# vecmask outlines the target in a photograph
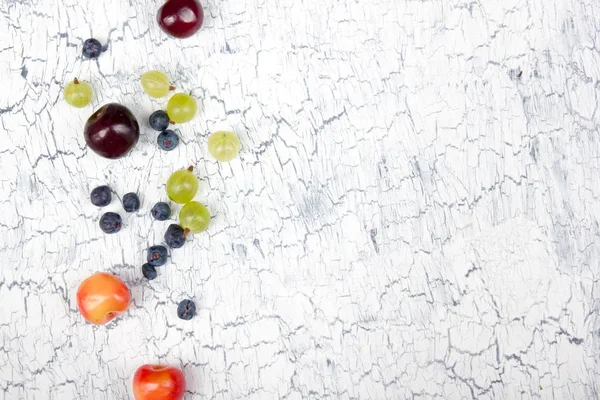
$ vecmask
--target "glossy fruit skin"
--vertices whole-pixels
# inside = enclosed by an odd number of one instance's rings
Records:
[[[157,21],[162,30],[169,35],[178,38],[186,38],[191,36],[201,28],[204,17],[203,9],[198,0],[169,0],[158,10],[157,17]]]
[[[161,132],[167,129],[170,123],[169,117],[165,111],[161,110],[157,110],[150,115],[149,120],[149,124],[151,128],[157,131]]]
[[[140,209],[140,202],[139,198],[136,193],[131,192],[124,195],[122,201],[124,210],[127,212],[134,212]]]
[[[112,212],[107,212],[101,216],[99,221],[99,225],[101,229],[104,233],[110,234],[114,233],[119,232],[122,226],[122,220],[119,214]]]
[[[92,96],[93,91],[91,86],[86,82],[80,81],[76,78],[65,86],[64,93],[64,97],[66,102],[72,106],[79,108],[82,108],[86,106],[91,102]]]
[[[95,188],[91,191],[90,195],[90,199],[92,204],[98,207],[103,207],[109,205],[112,199],[111,189],[108,186],[104,185]]]
[[[116,103],[110,103],[103,106],[92,114],[86,122],[84,130],[84,135],[86,142],[90,148],[100,156],[112,159],[120,158],[129,152],[134,145],[138,142],[140,133],[139,129],[139,125],[135,117],[127,107]]]
[[[168,251],[166,247],[161,245],[156,245],[150,247],[147,252],[147,263],[154,267],[165,265],[167,261],[168,257]]]
[[[157,139],[157,143],[160,148],[166,151],[170,151],[174,149],[178,146],[179,142],[179,137],[174,131],[170,130],[165,130],[158,135]]]
[[[85,58],[94,59],[98,58],[104,50],[102,45],[97,39],[91,38],[85,41],[83,47],[82,54]]]
[[[141,77],[141,83],[144,91],[150,96],[154,98],[159,98],[165,96],[172,88],[169,81],[168,77],[163,72],[154,70],[143,73]]]
[[[177,123],[185,123],[191,121],[195,115],[197,111],[197,103],[195,99],[189,95],[184,93],[177,93],[170,98],[167,107],[166,111],[169,116],[171,121]]]
[[[157,272],[154,266],[151,265],[147,263],[142,265],[142,272],[143,276],[149,280],[154,280],[157,276]]]
[[[169,178],[166,185],[166,189],[169,199],[179,204],[184,204],[192,200],[196,194],[198,189],[198,179],[193,173],[193,168],[191,167],[186,170],[180,170],[173,173]]]
[[[185,243],[186,237],[188,233],[180,226],[176,224],[171,224],[165,233],[164,238],[167,245],[172,248],[181,248]]]
[[[147,364],[138,368],[133,379],[133,389],[135,400],[180,400],[184,397],[186,386],[185,378],[182,372],[179,368]]]
[[[168,220],[171,214],[171,210],[170,205],[164,202],[159,202],[155,204],[151,210],[151,213],[154,218],[159,221],[163,221]]]
[[[206,207],[197,201],[192,201],[185,204],[181,209],[179,214],[180,224],[184,229],[189,229],[190,232],[195,234],[206,230],[210,222],[211,218],[210,213]]]
[[[110,321],[128,309],[131,297],[128,287],[117,276],[102,272],[97,272],[80,283],[77,292],[77,301],[78,307],[83,317],[89,322],[95,324],[104,324]]]
[[[227,131],[217,131],[210,135],[208,142],[208,150],[215,159],[221,162],[229,162],[237,156],[241,147],[239,139],[235,133]]]
[[[191,300],[187,299],[181,301],[178,306],[177,313],[178,317],[181,319],[186,320],[190,320],[194,317],[196,312],[196,308],[195,303]]]

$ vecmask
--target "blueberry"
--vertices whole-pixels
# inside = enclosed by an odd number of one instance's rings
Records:
[[[177,147],[179,143],[179,138],[175,132],[171,130],[165,130],[159,134],[157,140],[158,146],[162,149],[166,151],[170,151]]]
[[[147,256],[147,261],[150,265],[155,267],[164,265],[167,261],[168,255],[168,251],[166,247],[161,245],[155,245],[157,246],[152,246],[148,249]]]
[[[133,212],[137,211],[140,207],[140,202],[139,198],[135,193],[131,192],[124,195],[122,201],[124,209],[127,212]]]
[[[180,226],[175,224],[171,224],[168,228],[164,236],[165,241],[168,246],[172,248],[179,248],[183,246],[185,242],[187,234],[190,232],[185,230]]]
[[[122,220],[119,214],[112,212],[107,212],[101,216],[99,223],[100,227],[102,231],[109,234],[119,232],[122,226]]]
[[[109,187],[105,185],[94,188],[90,195],[90,199],[93,205],[99,207],[103,207],[108,205],[111,201],[112,196],[111,195],[111,191]]]
[[[157,220],[160,221],[164,221],[168,219],[171,214],[171,210],[170,205],[164,202],[157,202],[153,207],[151,211],[152,216]]]
[[[186,320],[190,320],[194,317],[196,312],[196,308],[195,303],[191,300],[187,299],[181,301],[178,306],[177,313],[178,317],[181,319]]]
[[[157,272],[154,266],[151,265],[147,263],[142,266],[142,272],[143,276],[149,280],[154,280],[157,276]]]
[[[94,59],[99,57],[104,50],[101,43],[97,39],[91,38],[85,41],[83,46],[83,50],[82,52],[83,56],[90,59]]]
[[[167,129],[170,123],[170,119],[167,113],[163,110],[159,110],[152,113],[149,118],[149,124],[151,128],[157,131],[161,132]]]

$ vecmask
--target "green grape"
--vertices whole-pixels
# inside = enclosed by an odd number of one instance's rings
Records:
[[[151,70],[141,75],[141,83],[144,90],[149,96],[156,98],[164,97],[169,91],[174,89],[170,84],[168,77],[163,72],[155,70]]]
[[[182,228],[187,229],[192,233],[199,233],[206,230],[210,222],[211,217],[207,208],[199,202],[193,201],[184,205],[181,209],[179,214],[180,224]]]
[[[69,82],[65,87],[64,92],[64,97],[67,103],[75,107],[80,108],[84,107],[90,103],[92,96],[92,87],[86,82],[79,81],[76,77],[73,82]]]
[[[208,149],[211,155],[217,160],[222,162],[226,162],[230,161],[237,156],[240,150],[240,143],[239,139],[235,133],[227,131],[217,131],[210,135],[208,142]]]
[[[193,167],[190,166],[187,170],[180,170],[173,173],[168,180],[166,186],[167,196],[173,201],[180,204],[185,204],[192,200],[196,194],[198,189],[198,179],[193,173]]]
[[[171,97],[168,103],[166,111],[172,121],[176,123],[184,123],[189,121],[195,116],[197,109],[197,104],[195,99],[189,95],[182,93],[177,93]]]

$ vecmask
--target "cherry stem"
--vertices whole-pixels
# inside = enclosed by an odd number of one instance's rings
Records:
[[[74,78],[73,83],[75,84],[79,84],[79,82],[77,78]]]
[[[183,235],[184,239],[187,238],[188,234],[189,236],[190,230],[191,229],[186,228],[185,229]]]
[[[172,91],[176,89],[175,87],[171,85],[169,88],[170,91]]]

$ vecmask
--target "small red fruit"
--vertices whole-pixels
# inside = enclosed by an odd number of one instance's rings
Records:
[[[181,400],[184,395],[186,387],[185,377],[179,368],[147,364],[138,368],[133,379],[133,389],[135,400]]]
[[[78,307],[83,317],[89,322],[96,324],[104,324],[110,321],[128,309],[130,302],[130,292],[128,288],[120,279],[113,275],[102,272],[97,272],[80,283],[77,292],[77,301]]]
[[[181,38],[186,38],[191,36],[201,28],[203,22],[204,14],[203,9],[198,0],[167,0],[163,6],[158,10],[157,17],[158,24],[164,32],[174,37]]]

